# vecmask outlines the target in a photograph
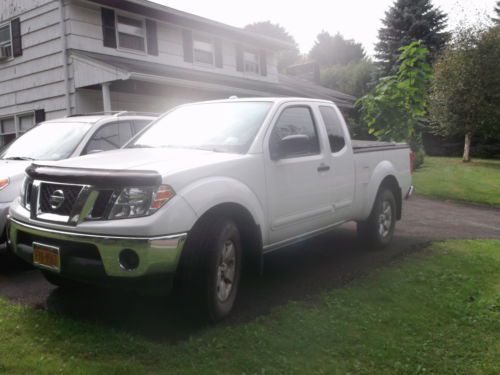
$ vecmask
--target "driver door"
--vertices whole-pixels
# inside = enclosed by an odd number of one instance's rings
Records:
[[[330,158],[326,153],[320,137],[320,130],[312,109],[308,104],[300,105],[294,104],[281,109],[266,141],[266,175],[268,203],[268,217],[270,225],[269,237],[271,244],[276,244],[293,238],[330,224],[333,219],[332,184],[333,180],[330,165]]]

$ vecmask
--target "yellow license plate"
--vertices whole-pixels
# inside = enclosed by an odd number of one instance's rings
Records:
[[[39,243],[33,242],[33,264],[40,267],[59,272],[60,270],[60,252],[58,247],[56,247]]]

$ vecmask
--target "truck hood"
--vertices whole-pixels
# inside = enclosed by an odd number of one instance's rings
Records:
[[[176,172],[220,163],[240,159],[246,155],[225,153],[191,149],[165,148],[143,149],[124,149],[83,156],[67,160],[55,162],[36,163],[36,164],[57,167],[79,168],[105,170],[115,170],[119,171],[128,170],[142,170],[155,171],[163,176],[169,175]]]

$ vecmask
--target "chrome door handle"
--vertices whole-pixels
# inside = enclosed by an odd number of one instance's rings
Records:
[[[321,163],[319,167],[318,165],[317,171],[320,172],[325,172],[330,170],[330,166],[323,163]]]

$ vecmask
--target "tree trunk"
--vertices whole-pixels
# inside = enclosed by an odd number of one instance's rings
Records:
[[[470,162],[470,144],[472,136],[471,132],[466,132],[465,135],[464,149],[463,156],[463,162]]]

